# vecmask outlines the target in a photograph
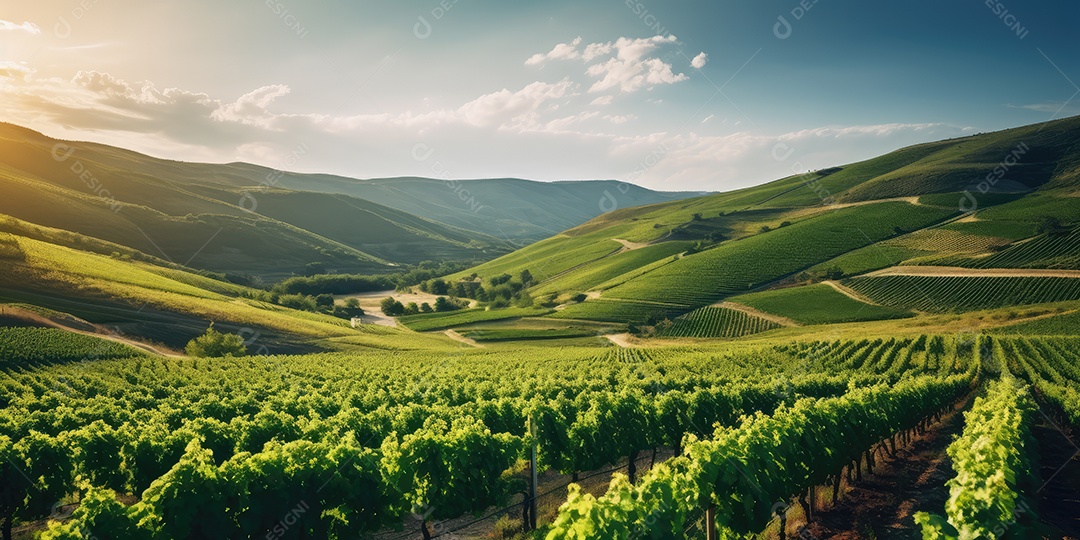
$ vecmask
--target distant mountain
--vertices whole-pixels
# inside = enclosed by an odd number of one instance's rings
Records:
[[[302,175],[288,174],[281,176],[279,185],[292,189],[347,194],[447,224],[479,232],[520,245],[536,241],[581,224],[606,212],[618,209],[701,196],[703,192],[657,192],[635,185],[609,180],[543,182],[515,179],[442,180],[412,177],[360,180],[327,175]]]

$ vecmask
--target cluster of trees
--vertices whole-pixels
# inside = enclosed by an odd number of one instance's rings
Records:
[[[452,283],[439,278],[421,282],[418,287],[421,291],[440,295],[444,294],[454,298],[467,298],[476,300],[496,308],[508,307],[512,305],[518,307],[531,307],[534,302],[527,289],[536,282],[529,269],[523,269],[517,277],[504,273],[484,280],[475,273],[465,279]]]
[[[323,263],[310,263],[305,269],[304,275],[290,277],[273,286],[270,291],[280,294],[301,294],[315,296],[322,294],[349,294],[390,290],[401,290],[440,276],[454,273],[470,267],[473,263],[423,261],[417,266],[401,272],[376,275],[350,274],[340,274],[330,273]]]
[[[338,305],[331,294],[323,293],[316,295],[311,295],[299,293],[284,294],[274,291],[256,291],[256,293],[245,295],[250,298],[302,311],[325,314],[344,319],[348,319],[364,315],[364,310],[360,307],[358,299],[353,298],[347,299],[344,305]]]
[[[422,313],[445,312],[458,310],[467,307],[467,302],[440,296],[436,300],[434,307],[427,302],[417,305],[414,301],[404,304],[392,297],[388,297],[382,300],[380,307],[382,312],[388,316],[394,316],[413,315]]]

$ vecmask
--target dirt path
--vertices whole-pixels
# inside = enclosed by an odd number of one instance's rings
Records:
[[[615,238],[611,239],[623,245],[625,249],[622,251],[627,251],[639,249],[650,245],[650,243],[632,242],[621,239]]]
[[[170,358],[186,358],[186,356],[176,351],[126,338],[114,333],[103,327],[76,318],[55,320],[43,316],[35,312],[12,306],[3,306],[3,315],[38,324],[45,327],[63,330],[69,332],[98,338],[126,345],[153,354]]]
[[[865,274],[866,277],[883,276],[916,276],[939,277],[1041,277],[1080,278],[1080,270],[1030,269],[972,269],[955,267],[935,266],[896,266]]]
[[[743,312],[756,317],[768,320],[777,324],[790,327],[802,326],[801,324],[791,319],[758,310],[749,306],[744,305],[732,302],[722,302],[711,305],[717,307],[730,309]]]
[[[869,298],[861,294],[834,281],[829,280],[822,282],[828,285],[838,292],[857,301],[873,305],[880,305]]]
[[[912,197],[900,197],[862,201],[847,203],[839,203],[830,205],[826,208],[833,209],[838,209],[873,204],[888,202],[905,202],[917,206],[923,206],[919,201],[919,197],[916,196]]]
[[[631,342],[632,336],[628,333],[623,333],[621,334],[609,334],[603,336],[616,345],[623,348],[631,348],[635,345]]]
[[[840,502],[830,509],[818,513],[806,529],[812,537],[849,540],[862,539],[889,539],[920,540],[922,535],[913,518],[914,513],[921,511],[942,513],[949,494],[945,482],[954,475],[945,449],[963,428],[963,416],[957,408],[906,447],[897,449],[897,458],[879,462],[873,475],[864,474],[863,481],[847,489]]]
[[[448,337],[453,340],[474,347],[480,348],[485,347],[474,340],[463,336],[457,332],[453,330],[446,330],[442,333]]]

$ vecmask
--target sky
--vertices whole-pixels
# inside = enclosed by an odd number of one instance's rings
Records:
[[[1025,125],[1080,114],[1080,61],[1074,37],[1080,33],[1080,4],[1073,0],[917,0],[891,3],[850,0],[705,1],[607,0],[530,2],[485,0],[361,1],[331,0],[0,0],[0,119],[57,137],[106,143],[172,159],[215,162],[245,161],[291,171],[331,173],[360,178],[419,176],[452,179],[514,177],[541,180],[616,179],[660,190],[726,191],[812,170],[866,159],[911,144]]]

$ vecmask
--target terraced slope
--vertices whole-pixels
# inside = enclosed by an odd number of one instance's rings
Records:
[[[783,326],[768,319],[753,315],[746,311],[723,307],[710,306],[698,309],[673,320],[671,326],[661,331],[658,335],[672,337],[721,338],[735,338],[759,333]]]
[[[922,228],[947,218],[957,212],[934,207],[926,207],[897,202],[890,202],[839,209],[781,228],[685,257],[627,282],[608,291],[605,296],[611,298],[643,301],[660,299],[687,307],[700,307],[736,293],[750,290],[853,250],[910,230]]]

